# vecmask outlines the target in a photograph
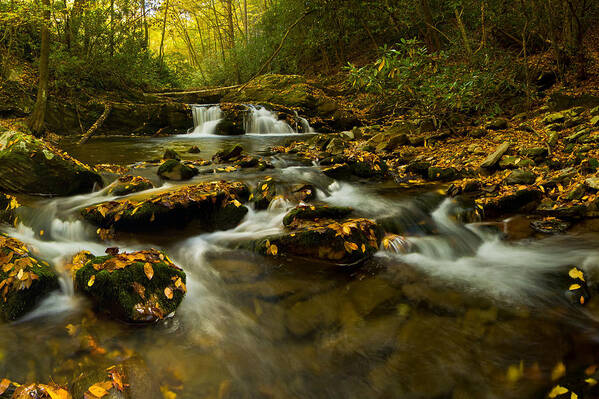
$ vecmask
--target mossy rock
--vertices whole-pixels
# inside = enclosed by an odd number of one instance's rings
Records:
[[[343,207],[320,205],[302,205],[294,208],[286,214],[283,220],[283,225],[288,226],[297,220],[304,220],[315,221],[321,219],[327,219],[340,220],[350,215],[353,209],[348,207]]]
[[[438,181],[451,181],[460,178],[460,173],[456,168],[450,167],[430,167],[428,170],[428,179]]]
[[[279,195],[278,185],[275,182],[272,177],[268,176],[263,180],[259,181],[256,186],[252,193],[251,198],[251,202],[253,202],[256,209],[261,210],[267,209],[273,199]]]
[[[14,224],[17,216],[15,211],[20,205],[15,197],[4,193],[0,193],[0,223]]]
[[[144,197],[138,200],[126,199],[108,202],[92,206],[82,210],[83,217],[90,222],[100,227],[126,231],[155,230],[165,227],[183,227],[194,219],[199,229],[204,231],[225,230],[236,226],[243,218],[248,210],[242,203],[248,201],[249,191],[245,184],[238,182],[221,182],[208,182],[170,189]]]
[[[323,174],[330,178],[337,179],[346,179],[350,177],[352,173],[352,168],[346,162],[341,164],[335,164],[331,166],[327,167],[322,170]]]
[[[166,149],[162,159],[167,160],[171,159],[175,160],[180,161],[181,159],[180,155],[174,150],[172,149]]]
[[[103,187],[102,178],[94,170],[47,143],[23,132],[0,130],[0,188],[9,192],[23,193],[37,195],[45,195],[64,196],[90,192],[96,187]]]
[[[122,196],[142,191],[148,190],[154,188],[152,182],[147,179],[142,177],[129,175],[126,175],[119,178],[109,186],[108,190],[108,194],[118,196]]]
[[[245,248],[267,256],[298,256],[340,264],[352,264],[360,262],[372,256],[379,249],[379,243],[383,236],[383,231],[373,220],[362,219],[349,219],[342,221],[335,221],[331,219],[322,219],[317,222],[296,220],[289,225],[284,233],[269,236],[246,244]]]
[[[0,319],[4,321],[14,320],[33,309],[38,302],[49,293],[59,287],[56,273],[46,262],[36,259],[26,247],[23,242],[4,235],[0,234]]]
[[[211,159],[216,163],[221,163],[234,161],[241,157],[244,151],[243,147],[237,143],[236,145],[226,148],[217,152]]]
[[[77,290],[82,292],[91,298],[99,309],[110,314],[114,318],[133,323],[142,323],[155,322],[163,319],[175,311],[183,299],[186,292],[186,276],[183,270],[170,261],[166,255],[156,250],[149,250],[122,254],[94,257],[75,273],[75,283]]]
[[[158,176],[164,179],[177,181],[188,180],[192,178],[198,174],[198,170],[196,168],[187,166],[179,161],[174,159],[169,159],[161,164],[157,172]]]

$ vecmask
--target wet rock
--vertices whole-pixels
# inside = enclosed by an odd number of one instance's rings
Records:
[[[299,205],[286,214],[283,220],[283,225],[288,226],[297,221],[307,220],[308,221],[316,221],[320,219],[330,219],[337,220],[342,219],[350,215],[353,208],[322,205]]]
[[[519,156],[504,155],[499,162],[499,167],[502,169],[509,169],[524,168],[528,167],[535,166],[535,162],[528,158],[519,157]]]
[[[242,121],[237,120],[226,116],[226,117],[221,120],[215,127],[214,134],[222,136],[239,136],[245,134],[245,130]]]
[[[410,163],[409,163],[406,168],[406,172],[413,174],[419,175],[424,177],[428,176],[428,171],[431,166],[429,162],[421,161],[414,161]]]
[[[352,264],[360,262],[372,256],[378,249],[378,245],[383,235],[382,229],[373,221],[366,219],[349,219],[341,221],[335,221],[331,219],[323,219],[316,222],[303,220],[296,220],[287,226],[284,233],[273,235],[244,244],[248,249],[264,255],[277,256],[292,256],[305,257],[340,264]]]
[[[208,182],[175,188],[155,193],[137,200],[127,199],[103,203],[86,208],[81,212],[84,218],[99,227],[133,231],[157,229],[165,227],[182,227],[194,219],[197,227],[202,230],[209,231],[216,229],[226,230],[235,226],[241,221],[247,212],[247,208],[240,204],[248,200],[249,189],[241,182],[219,182]]]
[[[585,205],[571,205],[555,206],[555,204],[549,202],[540,204],[536,209],[538,213],[545,216],[549,216],[561,219],[570,220],[575,220],[583,218],[586,214],[587,208]]]
[[[142,191],[148,190],[154,188],[152,182],[145,178],[138,176],[126,175],[120,177],[108,187],[107,193],[111,195],[122,196]]]
[[[249,258],[247,253],[241,254],[237,252],[233,252],[229,254],[210,254],[208,258],[210,266],[215,269],[223,280],[228,283],[244,283],[256,281],[265,273],[265,268],[262,260]]]
[[[50,292],[58,288],[58,279],[56,274],[46,262],[39,260],[32,255],[23,242],[4,235],[0,234],[0,319],[4,321],[11,321],[16,319],[34,308],[37,303]]]
[[[102,178],[91,168],[39,139],[22,132],[0,130],[0,189],[10,192],[24,193],[36,195],[59,195],[64,196],[90,192],[96,187],[103,187]]]
[[[486,129],[482,128],[473,128],[468,134],[472,137],[476,138],[480,138],[485,136],[489,133],[488,132]]]
[[[571,223],[557,219],[549,219],[547,220],[535,220],[530,223],[531,228],[536,232],[544,234],[562,234],[568,230],[571,226]]]
[[[336,179],[346,179],[350,177],[352,173],[352,168],[346,162],[341,164],[337,164],[327,167],[322,170],[323,174],[331,178]]]
[[[548,115],[543,118],[542,123],[546,125],[559,124],[564,123],[566,119],[566,112],[564,111],[562,112],[558,112],[552,113]]]
[[[585,181],[586,186],[594,190],[599,190],[599,177],[590,177],[592,178],[587,178]]]
[[[450,181],[455,180],[459,178],[459,172],[456,168],[450,167],[430,167],[428,170],[428,180],[446,181]]]
[[[327,152],[333,155],[338,155],[343,153],[345,149],[349,148],[349,143],[348,143],[340,138],[335,137],[331,140],[327,146],[326,149]]]
[[[193,146],[188,149],[188,153],[193,154],[197,154],[201,152],[200,148],[196,145]]]
[[[231,147],[222,150],[216,153],[211,159],[216,163],[223,163],[230,162],[234,161],[240,157],[244,151],[241,145],[238,144]]]
[[[529,185],[534,183],[536,179],[536,174],[530,170],[522,169],[516,169],[509,174],[505,180],[506,184],[513,185]]]
[[[504,118],[496,118],[486,123],[485,127],[490,130],[504,130],[508,128],[509,124],[508,120]]]
[[[174,150],[172,149],[166,149],[162,159],[167,160],[171,159],[175,160],[180,161],[181,159],[180,155]]]
[[[504,142],[495,149],[495,151],[486,158],[481,165],[481,168],[489,169],[495,166],[500,160],[502,156],[506,153],[509,148],[509,142]]]
[[[11,225],[15,223],[16,217],[16,210],[20,205],[16,198],[16,197],[6,194],[0,192],[0,223],[6,223]]]
[[[162,179],[169,180],[179,181],[188,180],[192,178],[198,174],[198,170],[194,167],[190,167],[174,159],[169,159],[160,165],[158,169],[157,173]]]
[[[525,212],[534,209],[540,202],[544,194],[539,190],[531,188],[519,190],[512,194],[494,198],[489,202],[483,205],[484,213],[486,217],[490,217],[517,212]]]
[[[533,159],[537,163],[541,162],[547,157],[548,153],[548,149],[544,147],[533,147],[531,148],[524,148],[520,149],[519,154],[524,157],[528,157]]]
[[[379,142],[376,146],[376,152],[391,152],[395,150],[399,147],[408,143],[409,142],[408,135],[401,133],[391,136],[386,136],[386,140]]]
[[[576,200],[580,200],[584,195],[586,193],[586,189],[585,185],[581,184],[577,184],[574,188],[567,193],[566,199],[570,201]]]
[[[94,257],[75,273],[75,282],[77,289],[91,298],[100,310],[108,313],[115,318],[134,323],[149,323],[161,320],[174,312],[181,302],[186,292],[186,276],[183,270],[170,261],[164,253],[156,250],[150,250],[130,253]]]

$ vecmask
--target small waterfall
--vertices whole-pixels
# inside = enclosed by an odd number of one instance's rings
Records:
[[[284,120],[279,120],[276,114],[263,107],[259,106],[258,107],[250,106],[249,112],[244,121],[244,125],[246,133],[263,134],[292,134],[297,132]]]
[[[219,105],[192,105],[192,112],[194,127],[190,134],[190,135],[199,136],[210,135],[214,134],[216,127],[223,117],[222,112]]]

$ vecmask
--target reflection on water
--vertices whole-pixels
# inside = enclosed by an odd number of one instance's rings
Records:
[[[456,222],[456,204],[432,194],[382,197],[376,194],[377,188],[332,182],[312,168],[288,167],[275,173],[287,182],[310,182],[319,188],[319,198],[333,205],[348,205],[373,218],[395,218],[398,226],[408,226],[413,252],[405,254],[382,252],[358,269],[342,270],[296,259],[267,259],[230,248],[233,242],[279,232],[283,215],[293,204],[282,200],[265,210],[251,210],[238,228],[206,234],[177,233],[169,237],[153,237],[151,246],[161,246],[188,274],[188,294],[174,318],[155,326],[138,328],[118,323],[94,314],[88,302],[74,294],[63,271],[63,291],[52,295],[27,317],[12,324],[0,326],[0,375],[19,381],[53,381],[71,386],[81,375],[103,374],[108,366],[123,362],[135,371],[132,383],[139,398],[226,398],[534,398],[546,396],[554,381],[556,366],[563,362],[567,372],[575,374],[598,361],[595,317],[599,309],[593,300],[586,308],[571,305],[565,298],[564,276],[571,265],[581,266],[590,277],[596,275],[599,256],[595,237],[572,237],[506,242],[490,231]],[[60,265],[82,248],[101,255],[107,245],[132,250],[150,246],[139,237],[129,237],[113,243],[98,242],[92,229],[80,220],[76,209],[102,199],[103,192],[68,199],[39,201],[22,219],[24,224],[6,231],[29,244],[39,255]],[[180,149],[192,143],[152,138],[133,143],[129,139],[105,141],[98,139],[75,154],[90,162],[110,162],[157,156],[167,147]],[[261,149],[278,139],[250,143],[246,148]],[[206,152],[215,151],[223,142],[205,142]]]

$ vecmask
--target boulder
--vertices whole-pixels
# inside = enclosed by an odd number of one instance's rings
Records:
[[[495,149],[495,151],[486,158],[481,165],[482,168],[489,169],[493,167],[498,163],[502,156],[506,153],[509,148],[509,142],[504,142]]]
[[[450,181],[458,179],[460,174],[456,168],[450,167],[430,167],[428,170],[428,180],[446,181]]]
[[[314,221],[322,219],[332,219],[336,220],[344,218],[348,216],[353,212],[352,208],[323,205],[301,205],[296,207],[287,213],[284,218],[283,221],[284,226],[290,226],[292,223],[304,220],[309,220]]]
[[[499,167],[502,169],[514,169],[524,167],[528,167],[535,166],[535,162],[528,158],[516,156],[504,155],[499,162]]]
[[[127,195],[138,192],[148,190],[154,188],[154,186],[151,181],[145,178],[138,176],[126,175],[120,177],[108,187],[107,193],[110,195],[121,196]]]
[[[86,220],[102,228],[112,228],[119,230],[135,231],[153,229],[159,229],[166,226],[177,227],[182,227],[192,220],[197,221],[196,225],[202,230],[209,231],[216,229],[226,230],[235,226],[241,221],[247,212],[247,208],[240,203],[248,200],[249,190],[245,184],[238,182],[215,181],[169,189],[143,197],[128,198],[116,201],[106,202],[83,209],[82,214]]]
[[[175,160],[180,161],[181,159],[180,155],[174,150],[172,149],[166,149],[164,154],[163,157],[164,160],[174,159]]]
[[[152,250],[93,257],[82,267],[75,272],[75,283],[77,290],[89,296],[100,310],[108,313],[113,317],[127,322],[138,323],[156,322],[163,319],[174,312],[182,301],[186,291],[186,276],[183,270],[177,266],[162,252],[152,249]]]
[[[526,185],[533,184],[536,179],[536,174],[530,170],[522,169],[516,169],[509,174],[505,180],[506,184],[513,185]]]
[[[40,139],[35,138],[23,132],[0,130],[0,188],[9,192],[23,193],[37,195],[45,195],[64,196],[90,192],[96,187],[103,187],[102,178],[90,167],[85,165]]]
[[[490,130],[504,130],[508,128],[509,124],[508,120],[504,118],[496,118],[486,123],[485,127]]]
[[[197,154],[201,152],[201,150],[197,145],[193,145],[193,146],[189,148],[188,153],[193,154]]]
[[[52,291],[58,288],[58,279],[56,274],[46,262],[39,260],[32,255],[23,242],[7,236],[0,234],[0,320],[5,321],[14,320],[31,310],[42,298]]]
[[[341,164],[335,164],[329,167],[324,168],[321,172],[327,176],[334,179],[345,179],[350,177],[352,173],[352,169],[346,162]]]
[[[565,122],[567,117],[566,113],[567,112],[563,111],[562,112],[558,112],[552,113],[544,117],[542,121],[544,125],[560,124]]]
[[[363,261],[371,256],[378,250],[380,241],[383,235],[382,229],[372,220],[362,218],[337,220],[329,219],[310,220],[295,219],[287,226],[284,232],[253,241],[245,245],[250,250],[268,256],[296,256],[331,262],[338,264],[352,264]]]
[[[162,179],[169,180],[180,181],[184,180],[188,180],[192,178],[198,174],[198,170],[194,167],[190,167],[179,161],[174,159],[169,159],[163,163],[162,163],[158,169],[157,173]]]
[[[544,194],[539,190],[531,188],[525,188],[510,194],[495,197],[483,205],[483,209],[485,217],[494,217],[512,213],[529,211],[534,209],[540,202]]]
[[[218,163],[232,162],[240,158],[244,151],[243,147],[238,144],[233,146],[229,147],[217,152],[212,158],[213,162]]]

